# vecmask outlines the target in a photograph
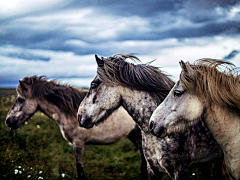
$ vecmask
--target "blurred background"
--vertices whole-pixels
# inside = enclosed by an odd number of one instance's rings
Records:
[[[16,87],[19,79],[23,79],[25,76],[44,75],[51,79],[56,78],[64,82],[80,87],[89,87],[90,82],[96,73],[96,65],[94,54],[105,57],[118,53],[135,53],[143,63],[155,60],[152,64],[159,67],[177,81],[180,71],[179,60],[192,61],[202,58],[215,58],[230,61],[240,67],[240,0],[200,0],[196,1],[180,0],[127,0],[117,1],[103,0],[99,1],[93,0],[89,1],[85,0],[54,0],[50,1],[44,0],[9,0],[0,2],[0,87]]]

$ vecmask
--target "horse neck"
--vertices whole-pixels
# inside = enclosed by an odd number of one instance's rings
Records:
[[[240,155],[239,151],[240,147],[240,119],[239,112],[230,111],[228,108],[221,107],[215,104],[213,105],[212,105],[206,110],[206,114],[205,121],[208,126],[214,137],[221,147],[223,149],[225,162],[228,167],[232,173],[232,174],[236,179],[240,179]]]
[[[55,105],[51,103],[46,100],[38,100],[39,110],[49,117],[50,118],[56,120],[59,125],[63,125],[69,123],[71,121],[72,117],[61,110],[60,109],[60,108]],[[77,114],[77,111],[74,113]]]
[[[130,89],[131,88],[124,88],[123,92],[122,93],[122,105],[129,114],[140,127],[145,133],[149,133],[149,120],[153,111],[157,108],[158,104],[155,102],[150,94],[150,93],[142,91]]]

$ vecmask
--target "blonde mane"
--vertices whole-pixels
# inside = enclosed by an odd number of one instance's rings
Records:
[[[193,69],[193,75],[188,75],[190,74],[181,72],[180,79],[183,83],[183,85],[189,92],[198,96],[205,99],[209,103],[216,103],[221,106],[230,108],[228,109],[239,111],[240,109],[240,76],[236,70],[235,66],[232,63],[220,60],[208,59],[197,60],[194,64],[185,63]],[[222,70],[223,64],[225,69]]]

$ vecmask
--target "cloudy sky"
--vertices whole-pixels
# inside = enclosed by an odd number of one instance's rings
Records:
[[[71,84],[80,87],[88,87],[91,80],[95,75],[97,66],[93,54],[106,57],[118,53],[136,53],[143,63],[155,60],[152,64],[159,67],[177,81],[180,71],[178,61],[182,60],[191,62],[201,58],[210,58],[225,59],[240,67],[240,0],[147,0],[124,0],[120,1],[108,0],[94,0],[90,1],[84,0],[8,0],[0,2],[0,87],[17,87],[19,79],[23,79],[25,76],[44,75],[51,79],[56,78],[62,82]]]

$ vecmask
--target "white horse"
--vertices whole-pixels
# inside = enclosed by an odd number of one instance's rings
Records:
[[[222,154],[221,149],[204,123],[200,122],[195,126],[183,132],[175,134],[171,136],[163,138],[158,138],[150,133],[149,120],[154,110],[164,99],[174,85],[173,81],[156,67],[146,64],[141,64],[135,65],[126,61],[127,57],[138,61],[137,56],[129,55],[116,55],[101,59],[96,56],[96,60],[98,64],[97,76],[91,83],[91,87],[88,94],[80,104],[78,112],[78,118],[80,127],[91,128],[106,120],[114,110],[121,106],[123,106],[142,130],[143,146],[143,151],[148,164],[148,169],[149,179],[162,179],[164,172],[176,180],[187,178],[187,171],[189,166],[194,163],[205,162],[211,162],[220,158]],[[202,174],[206,175],[205,180],[211,175],[205,172],[210,169],[208,165],[204,164],[205,168]],[[222,160],[216,166],[220,166],[217,172],[221,172]],[[215,178],[219,180],[219,174],[215,174]]]
[[[180,79],[162,103],[158,107],[151,116],[150,123],[152,133],[157,136],[163,138],[171,134],[173,134],[186,131],[200,121],[204,121],[221,147],[224,153],[224,161],[228,170],[229,170],[231,175],[236,179],[240,179],[240,76],[233,68],[235,67],[230,63],[225,61],[208,59],[197,60],[195,64],[185,63],[182,60],[180,63],[182,70],[180,75]],[[227,70],[223,71],[223,68],[219,67],[221,65],[227,65]]]

